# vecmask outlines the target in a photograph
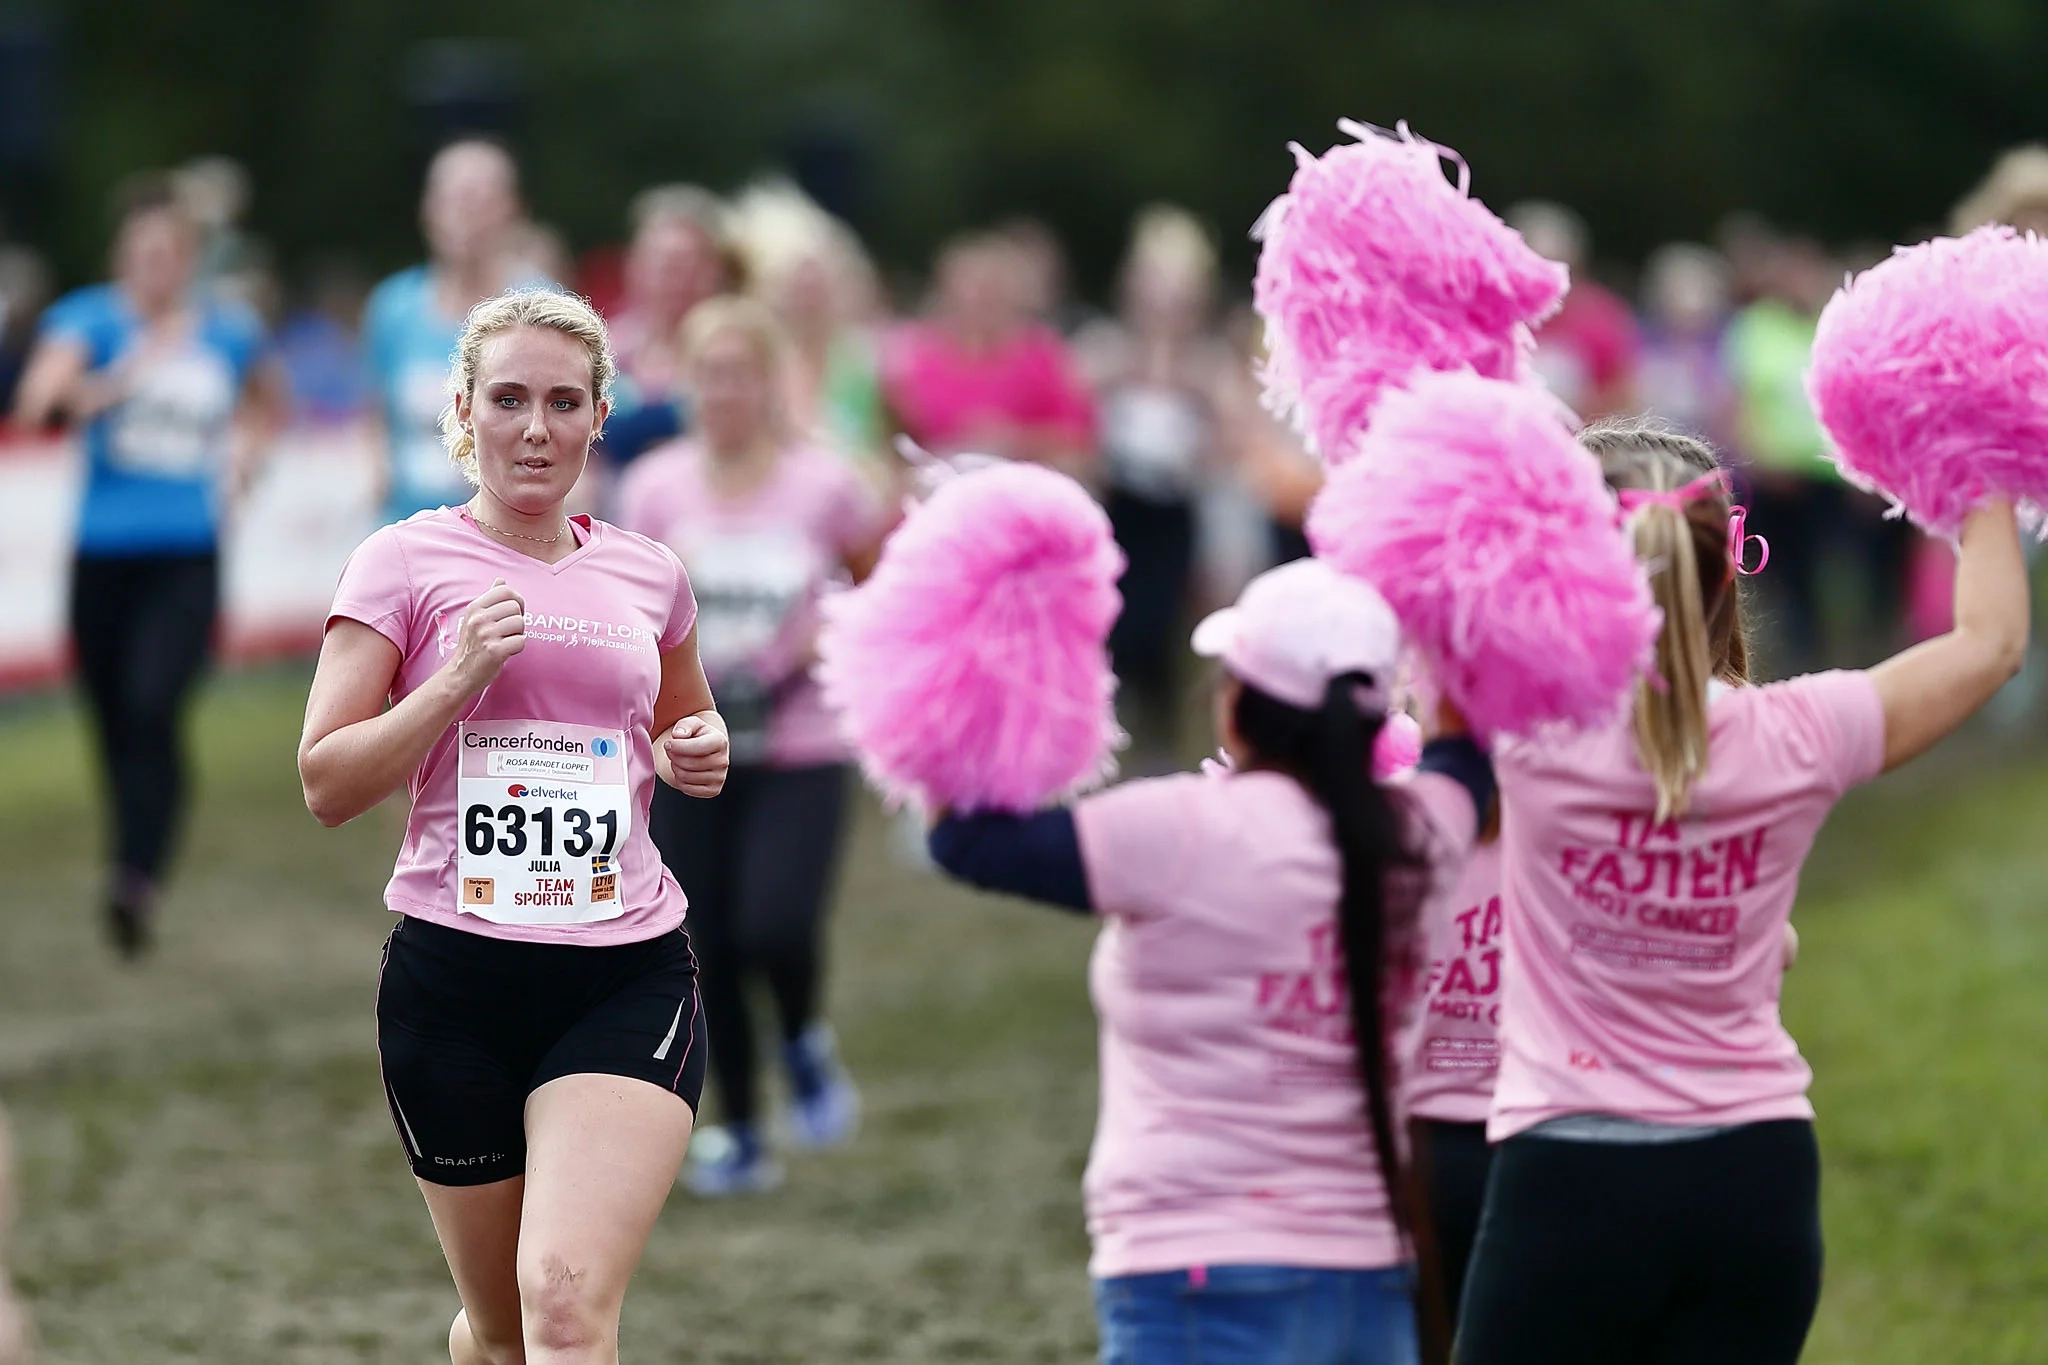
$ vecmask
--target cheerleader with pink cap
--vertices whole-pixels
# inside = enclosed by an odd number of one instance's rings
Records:
[[[1104,1362],[1409,1362],[1419,1358],[1388,1038],[1421,902],[1455,875],[1492,793],[1488,765],[1469,740],[1435,740],[1410,776],[1384,780],[1374,773],[1402,651],[1400,626],[1377,592],[1315,560],[1272,569],[1197,629],[1193,648],[1221,666],[1214,713],[1227,768],[1131,782],[1056,805],[1061,793],[1098,777],[1113,733],[1105,643],[1120,564],[1104,515],[1074,483],[1043,469],[1008,466],[960,474],[908,517],[866,584],[833,602],[821,647],[824,684],[877,785],[941,811],[929,838],[935,861],[958,879],[1097,918],[1091,987],[1101,1024],[1101,1109],[1084,1188]]]

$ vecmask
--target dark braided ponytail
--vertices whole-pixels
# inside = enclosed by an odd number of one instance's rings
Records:
[[[1411,949],[1426,877],[1426,860],[1409,846],[1402,810],[1372,775],[1373,748],[1386,716],[1373,697],[1385,695],[1381,681],[1357,672],[1333,679],[1318,710],[1299,709],[1243,683],[1232,714],[1237,732],[1251,752],[1250,767],[1280,771],[1297,779],[1329,812],[1343,870],[1337,918],[1359,1069],[1373,1146],[1397,1228],[1413,1244],[1405,1164],[1397,1144],[1385,991],[1389,968]]]

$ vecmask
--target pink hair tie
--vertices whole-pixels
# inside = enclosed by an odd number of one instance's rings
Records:
[[[1675,490],[1618,490],[1617,499],[1623,512],[1633,512],[1645,506],[1660,506],[1682,511],[1690,502],[1717,491],[1729,491],[1730,481],[1726,469],[1716,469]],[[1744,576],[1751,576],[1762,572],[1770,559],[1769,542],[1764,537],[1748,535],[1746,531],[1747,508],[1734,504],[1729,518],[1728,551],[1735,573]],[[1746,565],[1746,548],[1751,542],[1759,547],[1758,561],[1752,569]]]
[[[1373,778],[1377,781],[1384,782],[1407,772],[1415,767],[1421,756],[1424,738],[1420,724],[1403,710],[1389,713],[1375,741],[1372,757]]]
[[[1618,502],[1624,511],[1633,512],[1645,506],[1654,505],[1682,511],[1690,502],[1717,491],[1727,491],[1728,477],[1725,470],[1716,469],[1675,490],[1656,490],[1626,489],[1617,491]]]
[[[1743,576],[1751,576],[1761,573],[1769,562],[1770,550],[1768,541],[1760,536],[1751,536],[1746,533],[1747,508],[1737,505],[1732,508],[1729,524],[1729,555],[1736,573]],[[1754,568],[1746,567],[1746,545],[1755,543],[1759,548],[1759,556]]]

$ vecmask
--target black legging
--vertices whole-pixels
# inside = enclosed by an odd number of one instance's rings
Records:
[[[1822,1264],[1818,1153],[1811,1122],[1777,1121],[1745,1125],[1711,1137],[1670,1143],[1616,1144],[1519,1135],[1498,1146],[1466,1287],[1457,1341],[1457,1365],[1793,1365],[1800,1355],[1819,1297]]]
[[[1492,1162],[1492,1149],[1487,1143],[1484,1122],[1462,1123],[1416,1119],[1410,1123],[1411,1165],[1426,1201],[1430,1244],[1436,1257],[1447,1314],[1455,1320],[1478,1227]]]
[[[186,702],[208,658],[218,602],[217,557],[205,555],[80,556],[74,560],[70,612],[74,647],[94,726],[114,819],[113,851],[117,868],[156,882],[166,865],[183,807],[185,768],[180,726]]]
[[[707,801],[686,796],[658,783],[649,831],[689,900],[687,923],[699,963],[713,1073],[727,1122],[753,1123],[758,1108],[754,1035],[746,999],[746,980],[758,972],[773,996],[783,1040],[795,1040],[816,1017],[822,964],[821,926],[844,825],[849,774],[843,764],[787,769],[734,767],[720,796]]]
[[[1158,728],[1161,738],[1171,734],[1177,707],[1175,668],[1186,649],[1179,629],[1189,593],[1194,559],[1195,525],[1193,508],[1186,502],[1157,503],[1122,490],[1111,490],[1105,505],[1117,541],[1128,562],[1119,584],[1124,606],[1112,627],[1109,642],[1113,663],[1125,695],[1150,712],[1143,721]]]

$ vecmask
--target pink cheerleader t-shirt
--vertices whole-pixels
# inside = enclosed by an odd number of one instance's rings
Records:
[[[622,525],[667,545],[684,563],[699,606],[698,649],[715,693],[735,669],[771,688],[764,763],[785,768],[844,762],[848,751],[810,673],[820,598],[835,579],[843,579],[846,557],[873,544],[885,527],[882,500],[849,461],[809,446],[786,448],[760,486],[734,496],[719,492],[711,483],[711,458],[695,443],[685,439],[644,455],[629,467],[617,495]]]
[[[1326,810],[1291,776],[1255,771],[1222,775],[1187,775],[1129,783],[1077,803],[1075,821],[1092,901],[1106,919],[1091,962],[1090,987],[1100,1022],[1100,1111],[1083,1190],[1096,1278],[1238,1263],[1367,1270],[1405,1261],[1375,1156],[1357,1066],[1337,917],[1342,868]],[[1468,790],[1446,776],[1423,772],[1407,783],[1417,840],[1448,877],[1472,845],[1476,820]]]
[[[1681,818],[1656,821],[1654,784],[1639,762],[1628,720],[1561,742],[1502,744],[1494,755],[1504,815],[1502,883],[1507,947],[1501,1028],[1502,1056],[1488,1136],[1497,1142],[1564,1114],[1597,1113],[1654,1123],[1722,1125],[1814,1117],[1807,1093],[1811,1072],[1779,1018],[1783,941],[1805,859],[1829,811],[1846,790],[1883,770],[1884,716],[1875,686],[1865,672],[1831,672],[1760,687],[1717,689],[1710,705],[1709,767]]]
[[[1498,840],[1476,847],[1446,894],[1431,897],[1423,917],[1418,989],[1397,1048],[1402,1109],[1406,1117],[1449,1123],[1484,1123],[1490,1114],[1499,1060],[1498,1037],[1503,985],[1504,930],[1501,891],[1501,848]]]
[[[525,646],[437,741],[408,783],[412,808],[385,901],[400,914],[499,939],[602,945],[642,941],[674,929],[685,917],[686,897],[659,859],[646,829],[656,774],[650,734],[660,685],[661,656],[687,639],[697,616],[690,585],[676,556],[656,542],[587,517],[572,518],[580,547],[552,566],[499,544],[458,507],[427,511],[375,532],[354,552],[343,571],[329,617],[360,621],[394,643],[402,657],[390,697],[394,705],[420,686],[453,656],[464,610],[499,578],[521,596],[525,609]]]

